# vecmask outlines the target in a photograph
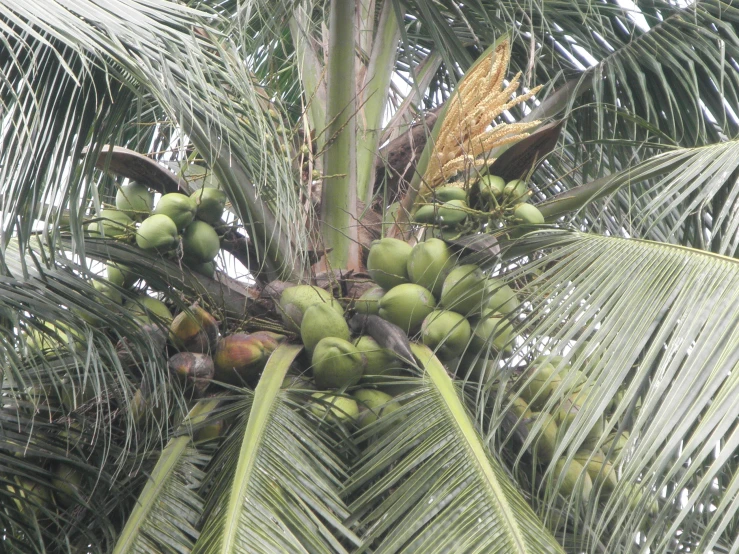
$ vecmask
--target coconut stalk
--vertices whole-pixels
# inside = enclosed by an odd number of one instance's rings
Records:
[[[360,251],[357,239],[357,223],[356,106],[355,35],[354,21],[356,5],[355,0],[332,0],[330,7],[326,129],[328,144],[324,156],[324,171],[326,176],[322,187],[321,208],[321,229],[328,265],[334,269],[360,269]]]
[[[366,205],[370,204],[373,192],[376,166],[375,162],[381,134],[382,119],[387,105],[389,87],[395,61],[400,34],[396,11],[392,1],[386,1],[383,5],[363,85],[359,95],[363,102],[358,123],[359,129],[357,136],[357,195]]]

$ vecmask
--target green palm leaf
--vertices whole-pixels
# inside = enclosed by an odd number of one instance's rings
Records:
[[[596,552],[598,543],[615,552],[632,542],[638,529],[647,529],[640,545],[650,544],[653,552],[673,552],[675,543],[685,545],[722,542],[722,533],[733,523],[734,455],[736,448],[736,397],[739,327],[734,315],[739,307],[739,263],[735,260],[682,247],[644,241],[569,233],[550,233],[539,238],[549,241],[548,256],[524,269],[547,268],[524,289],[532,306],[516,324],[525,341],[519,345],[519,353],[527,362],[541,352],[564,355],[564,362],[557,362],[561,382],[540,411],[554,414],[578,384],[577,372],[585,376],[587,390],[569,428],[560,427],[557,447],[541,487],[533,486],[532,494],[550,499],[538,505],[542,511],[559,522],[561,534],[575,521],[590,528],[592,535],[580,533],[581,548]],[[595,486],[588,512],[580,502],[571,501],[564,517],[555,493],[558,485],[551,473],[555,461],[561,457],[569,464],[579,449],[608,451],[606,441],[613,432],[629,437],[625,449],[612,459],[619,472],[618,485],[611,494],[600,494]],[[506,378],[510,386],[497,390],[498,402],[507,407],[503,394],[516,396],[530,378],[516,370]],[[544,419],[537,416],[524,447],[530,447]],[[502,418],[493,418],[489,437],[499,432]],[[589,433],[600,421],[603,427],[594,437]],[[523,450],[514,464],[522,462]]]
[[[343,541],[358,542],[352,532],[344,527],[342,520],[349,514],[338,496],[339,481],[343,473],[342,463],[328,448],[319,432],[289,406],[280,388],[289,366],[302,348],[294,345],[282,345],[271,355],[255,393],[246,393],[246,401],[233,408],[242,414],[238,429],[211,466],[209,480],[214,485],[208,501],[207,520],[193,551],[199,553],[262,552],[344,552]]]
[[[446,370],[427,347],[412,344],[415,356],[425,363],[425,379],[403,408],[380,419],[378,430],[383,436],[377,443],[371,443],[348,482],[347,493],[359,495],[349,508],[368,526],[361,551],[396,552],[561,552],[560,548],[532,511],[502,466],[486,450]]]
[[[197,492],[204,476],[203,469],[211,457],[195,449],[188,433],[171,440],[161,453],[160,458],[129,517],[116,546],[113,554],[163,552],[189,553],[198,535],[196,525],[201,517],[204,502]],[[199,403],[189,414],[182,427],[190,425],[195,418],[204,418],[218,406],[218,399]]]

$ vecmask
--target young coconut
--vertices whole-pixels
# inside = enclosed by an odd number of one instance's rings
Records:
[[[356,401],[352,398],[336,395],[319,392],[311,395],[314,400],[310,404],[310,410],[317,418],[326,419],[335,423],[350,423],[356,421],[359,414],[359,409]]]
[[[478,182],[481,197],[487,204],[492,203],[493,199],[502,197],[505,187],[505,181],[502,177],[490,175],[484,175]]]
[[[51,472],[53,476],[51,483],[55,491],[55,500],[64,508],[69,508],[76,503],[76,500],[80,498],[80,493],[84,480],[84,476],[79,469],[71,465],[63,463],[56,463],[51,467]]]
[[[197,210],[196,215],[197,219],[212,225],[218,224],[224,212],[227,199],[226,193],[216,188],[208,187],[204,187],[192,193],[191,197],[195,202]]]
[[[582,465],[588,473],[594,485],[600,488],[603,493],[610,494],[615,490],[618,482],[616,473],[611,463],[606,460],[604,454],[599,450],[593,451],[581,450],[575,454],[574,459]]]
[[[441,295],[444,279],[454,266],[454,261],[451,251],[445,242],[436,238],[431,238],[423,242],[416,244],[412,249],[407,262],[407,271],[410,281],[431,291],[438,299]]]
[[[119,239],[123,238],[127,235],[133,233],[135,229],[134,221],[127,215],[123,212],[115,209],[102,209],[97,217],[101,221],[95,221],[88,224],[87,229],[90,234],[94,236],[99,236],[99,230],[101,224],[103,234],[106,238]]]
[[[502,280],[492,277],[487,279],[486,284],[486,293],[488,300],[486,307],[492,311],[501,313],[507,316],[516,310],[519,305],[519,301],[514,291],[506,284]]]
[[[485,310],[480,317],[472,320],[472,333],[469,348],[470,352],[482,354],[486,356],[491,352],[500,352],[506,355],[510,355],[513,351],[513,346],[512,342],[515,335],[514,329],[509,321],[501,314]]]
[[[559,386],[561,382],[561,378],[557,373],[556,369],[551,363],[543,363],[532,366],[525,375],[528,379],[527,383],[521,390],[519,394],[525,400],[536,410],[542,409],[553,393]]]
[[[197,397],[202,396],[214,377],[215,372],[213,359],[208,355],[200,353],[182,352],[170,357],[168,361],[168,368],[170,373],[180,380],[182,384],[187,386],[192,389]]]
[[[197,207],[194,200],[189,196],[179,193],[169,193],[163,195],[157,203],[153,213],[167,215],[173,220],[179,230],[186,228],[193,221]]]
[[[451,200],[440,205],[437,212],[438,215],[437,220],[440,225],[445,226],[455,226],[464,222],[467,217],[467,211],[469,208],[467,204],[464,200]]]
[[[562,458],[556,461],[553,476],[559,483],[559,491],[562,496],[571,497],[576,490],[580,492],[582,500],[587,503],[589,500],[593,485],[591,478],[580,463],[575,460],[571,460],[569,464],[565,468],[566,459]]]
[[[477,265],[467,264],[455,268],[445,278],[440,299],[440,305],[446,309],[452,310],[466,316],[480,313],[484,306],[487,278]]]
[[[322,389],[342,389],[358,383],[362,377],[364,369],[364,359],[356,347],[344,339],[333,337],[325,337],[316,345],[312,355],[313,376],[317,386]]]
[[[146,186],[135,182],[131,182],[118,188],[115,200],[116,208],[124,213],[133,219],[142,220],[150,215],[154,204],[154,195]]]
[[[307,351],[311,354],[320,340],[327,337],[335,337],[350,341],[350,331],[347,323],[342,314],[338,313],[333,307],[328,304],[319,303],[309,307],[305,312],[301,324],[301,339]]]
[[[214,357],[215,379],[226,383],[241,385],[245,382],[250,383],[256,379],[272,353],[284,338],[284,336],[264,331],[250,334],[238,333],[222,338],[218,343]]]
[[[365,367],[362,379],[363,382],[382,382],[386,376],[397,376],[402,370],[402,364],[393,352],[380,346],[373,338],[367,335],[363,335],[355,341],[355,346],[365,360]]]
[[[352,395],[357,401],[359,409],[358,426],[362,428],[366,427],[380,418],[399,409],[401,405],[396,401],[394,401],[392,396],[384,392],[373,389],[360,389],[353,392]]]
[[[179,241],[177,228],[174,222],[167,215],[158,214],[149,217],[143,221],[136,234],[136,242],[139,248],[146,251],[166,252],[172,250],[177,246]]]
[[[543,418],[543,424],[539,429],[538,434],[533,443],[535,449],[536,455],[539,460],[547,463],[551,461],[556,450],[557,444],[558,427],[554,418],[551,414],[531,413],[531,421],[525,424],[530,433],[534,429],[535,419]]]
[[[385,293],[384,289],[378,285],[376,285],[367,290],[355,301],[354,308],[357,313],[368,315],[377,315],[379,312],[379,301]]]
[[[176,347],[186,351],[208,353],[214,345],[218,337],[218,325],[214,317],[205,310],[197,305],[193,305],[187,311],[183,311],[174,318],[170,326],[170,339]]]
[[[281,314],[283,321],[288,329],[295,333],[299,333],[304,313],[311,306],[318,303],[325,303],[331,306],[338,313],[343,316],[343,309],[328,291],[311,285],[298,285],[287,288],[283,291],[277,306]]]
[[[524,201],[523,198],[525,198],[528,191],[528,186],[527,188],[526,182],[520,179],[516,179],[508,182],[505,186],[503,192],[504,196],[514,200],[520,201]]]
[[[220,239],[214,228],[208,224],[202,221],[193,221],[184,231],[182,237],[183,257],[190,263],[200,264],[210,262],[216,257],[220,249]]]
[[[440,202],[446,202],[456,200],[467,201],[467,192],[464,188],[453,186],[441,186],[433,189],[433,194],[436,200]]]
[[[138,278],[130,269],[125,266],[120,264],[116,264],[112,262],[107,262],[106,269],[107,278],[109,282],[123,288],[130,288],[135,283]]]
[[[160,319],[164,323],[168,325],[173,321],[173,315],[165,303],[160,300],[151,297],[147,295],[140,295],[137,299],[128,302],[126,306],[135,318],[145,324],[152,324],[152,315],[156,319]]]
[[[409,335],[418,332],[424,319],[436,308],[436,302],[431,292],[420,285],[405,283],[397,286],[388,291],[380,301],[379,316],[403,329]]]
[[[401,240],[392,238],[384,238],[372,242],[367,261],[367,268],[372,279],[384,289],[388,290],[398,285],[408,282],[407,264],[412,248],[409,244]]]
[[[544,215],[534,206],[530,204],[520,203],[514,209],[514,217],[525,224],[534,225],[540,225],[545,223]]]
[[[462,355],[471,337],[471,326],[465,317],[455,312],[436,310],[428,315],[424,320],[421,327],[421,334],[423,343],[431,348],[442,361],[447,361]]]
[[[195,272],[210,278],[215,278],[216,265],[214,261],[198,264],[195,263],[191,264],[187,264],[190,269]]]

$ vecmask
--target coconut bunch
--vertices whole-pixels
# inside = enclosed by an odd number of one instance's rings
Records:
[[[386,238],[372,243],[366,265],[374,284],[349,306],[354,313],[366,316],[376,316],[389,323],[409,340],[422,342],[431,348],[451,372],[485,378],[492,376],[493,358],[510,354],[515,333],[508,317],[519,305],[515,292],[501,280],[488,276],[476,265],[456,263],[456,258],[444,241],[432,237],[412,247],[401,240]],[[382,345],[363,328],[352,330],[342,305],[328,291],[307,285],[299,285],[285,289],[278,304],[286,328],[300,338],[310,359],[312,383],[317,389],[335,391],[313,395],[323,403],[313,408],[315,413],[341,420],[337,412],[344,414],[344,421],[365,417],[372,419],[378,412],[372,405],[381,400],[394,407],[392,398],[373,389],[373,385],[381,389],[388,379],[401,374],[408,360]],[[363,407],[375,415],[365,416],[360,413]],[[379,399],[374,401],[368,399],[372,394]],[[333,414],[326,404],[333,405]]]
[[[136,182],[132,182],[119,188],[116,195],[115,208],[105,208],[98,214],[104,236],[120,240],[134,240],[138,247],[145,251],[163,254],[174,253],[180,246],[182,259],[189,268],[208,276],[213,276],[215,269],[214,260],[220,249],[220,238],[214,227],[220,220],[225,209],[226,195],[221,190],[211,187],[203,187],[188,195],[180,193],[163,194],[155,204],[153,191],[144,185]],[[88,226],[89,231],[97,234],[100,230],[97,219]]]
[[[586,502],[594,489],[601,499],[607,499],[618,485],[618,474],[613,464],[620,456],[629,439],[628,431],[610,435],[605,442],[599,443],[604,430],[603,421],[599,420],[592,425],[579,449],[567,464],[567,453],[555,461],[554,456],[558,443],[572,424],[588,398],[593,394],[592,385],[588,384],[585,374],[575,370],[560,356],[542,356],[535,359],[521,377],[524,386],[516,391],[511,391],[509,398],[509,410],[517,419],[517,424],[525,429],[525,434],[536,433],[532,443],[533,461],[544,469],[554,462],[552,477],[559,485],[559,492],[568,496],[577,491]],[[561,375],[567,375],[574,385],[569,389],[567,399],[551,407],[550,399],[563,384]],[[544,421],[534,429],[533,421]]]
[[[506,182],[502,177],[491,175],[484,175],[468,187],[447,185],[434,188],[418,206],[412,218],[415,223],[431,227],[435,236],[445,239],[452,239],[464,234],[479,232],[487,232],[520,224],[537,225],[544,223],[544,217],[536,207],[528,202],[533,194],[525,180],[517,179]]]
[[[308,285],[296,285],[284,290],[277,305],[286,328],[300,338],[310,359],[312,380],[294,383],[295,378],[289,378],[286,387],[308,389],[315,388],[331,392],[317,392],[313,394],[310,409],[319,418],[337,422],[356,424],[363,428],[382,416],[394,411],[400,406],[389,393],[367,386],[382,381],[387,376],[398,376],[404,366],[393,352],[381,346],[369,335],[354,336],[347,321],[343,306],[326,290]]]
[[[220,336],[218,321],[206,310],[196,304],[180,313],[173,319],[169,328],[169,342],[172,353],[168,360],[168,367],[171,374],[178,379],[191,390],[194,396],[203,396],[213,380],[237,386],[254,385],[268,358],[285,337],[269,331],[259,331],[252,333],[234,333]]]

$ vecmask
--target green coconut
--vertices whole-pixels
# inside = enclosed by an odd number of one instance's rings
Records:
[[[467,201],[467,193],[464,188],[452,186],[444,186],[442,187],[437,187],[433,190],[433,194],[436,200],[440,202],[446,202],[454,200]]]
[[[464,200],[451,200],[440,205],[437,212],[438,216],[436,221],[443,226],[455,226],[464,222],[467,217],[467,211],[469,208],[467,204]]]
[[[504,315],[486,310],[480,318],[475,318],[471,321],[472,329],[472,333],[469,350],[472,352],[487,355],[488,351],[497,352],[501,352],[508,356],[513,350],[512,340],[515,335],[514,330],[510,322],[506,320]]]
[[[516,179],[508,182],[505,186],[503,192],[504,195],[514,200],[524,201],[524,198],[528,191],[528,188],[525,181],[520,179]]]
[[[303,315],[308,308],[313,305],[319,303],[327,303],[338,313],[343,316],[344,312],[340,304],[334,299],[330,293],[323,289],[309,285],[296,285],[285,289],[282,293],[277,306],[281,314],[283,321],[288,329],[295,333],[299,333]]]
[[[99,236],[99,225],[102,224],[103,234],[106,238],[120,239],[135,231],[134,221],[125,213],[115,209],[103,209],[97,216],[100,220],[88,224],[87,229],[93,236]]]
[[[588,502],[592,490],[593,484],[589,474],[585,470],[581,464],[575,460],[570,460],[569,465],[566,466],[566,459],[562,458],[557,461],[554,468],[554,477],[559,483],[559,493],[568,497],[577,491],[580,493],[584,502]]]
[[[380,301],[379,316],[403,329],[407,334],[415,334],[420,328],[423,321],[436,307],[436,302],[432,293],[427,289],[419,285],[411,283],[404,283],[389,290]]]
[[[75,504],[75,499],[80,497],[84,476],[79,469],[71,465],[63,463],[55,463],[50,470],[53,477],[51,483],[55,491],[55,497],[58,503],[64,508],[68,508]]]
[[[519,203],[514,209],[514,217],[519,220],[520,220],[525,224],[536,225],[540,225],[545,223],[544,217],[540,211],[533,205],[525,203]]]
[[[534,365],[525,375],[530,379],[520,392],[520,396],[533,406],[533,409],[542,409],[553,393],[560,385],[561,379],[553,365],[549,363],[542,363]]]
[[[172,219],[180,230],[186,228],[193,221],[195,214],[197,208],[194,199],[184,194],[178,193],[170,193],[162,196],[157,203],[153,213],[167,215]]]
[[[215,261],[209,261],[211,262],[199,263],[186,263],[187,267],[193,272],[198,273],[207,277],[214,278],[215,274],[216,266]]]
[[[527,403],[523,398],[517,397],[512,402],[509,410],[520,419],[530,419],[532,416],[532,412]]]
[[[208,224],[202,221],[193,221],[183,232],[182,239],[183,257],[190,263],[196,263],[200,264],[209,262],[214,260],[220,249],[220,239],[214,228]]]
[[[314,400],[310,404],[310,410],[316,417],[334,422],[342,423],[355,421],[359,414],[359,409],[357,403],[353,398],[319,392],[311,395]]]
[[[541,419],[543,423],[539,429],[533,443],[535,449],[536,455],[540,462],[550,462],[552,459],[556,450],[557,444],[558,427],[554,418],[551,414],[531,413],[531,420],[525,424],[530,433],[535,429],[536,420]]]
[[[416,244],[412,249],[407,262],[407,273],[411,282],[419,285],[431,291],[437,298],[441,295],[444,279],[454,266],[454,259],[451,251],[445,242],[436,238],[430,238],[423,242]]]
[[[594,485],[600,487],[602,492],[611,493],[616,488],[618,481],[616,473],[611,463],[606,460],[604,455],[600,450],[592,451],[582,450],[575,453],[574,460],[581,464],[586,470]]]
[[[390,395],[381,391],[373,389],[360,389],[353,392],[352,395],[357,401],[360,412],[358,420],[358,427],[363,428],[373,423],[378,419],[401,408],[400,404]]]
[[[320,303],[309,307],[305,312],[301,324],[301,339],[306,349],[309,353],[313,352],[314,348],[323,338],[330,337],[335,337],[340,338],[346,341],[350,341],[350,331],[347,323],[344,317],[328,304]]]
[[[123,301],[123,297],[120,291],[112,284],[108,282],[95,280],[92,284],[95,289],[106,298],[118,305],[122,305]]]
[[[398,285],[409,282],[407,270],[407,264],[412,248],[409,244],[401,240],[392,238],[385,238],[372,242],[367,261],[367,268],[372,279],[384,289],[388,290]]]
[[[209,224],[215,225],[220,221],[224,211],[227,200],[226,194],[222,191],[216,188],[204,187],[192,193],[191,198],[195,201],[196,207],[196,218]]]
[[[604,452],[608,454],[611,459],[617,459],[627,445],[630,435],[628,431],[622,431],[620,434],[616,433],[611,433],[601,447]]]
[[[115,200],[116,208],[130,217],[134,219],[141,220],[147,217],[151,214],[154,202],[154,194],[144,185],[134,182],[122,186],[118,189]]]
[[[448,361],[461,355],[467,347],[471,334],[471,326],[465,317],[455,312],[450,311],[434,310],[424,320],[421,327],[421,335],[423,343],[431,348],[442,361]]]
[[[123,288],[129,288],[136,282],[137,278],[135,274],[130,269],[125,266],[120,264],[116,264],[112,262],[108,262],[106,268],[107,280],[111,283]]]
[[[319,341],[313,350],[312,361],[314,379],[318,387],[322,389],[341,389],[358,383],[362,377],[364,369],[364,358],[353,344],[343,339],[335,337],[326,337]]]
[[[391,350],[382,347],[370,336],[365,335],[360,337],[355,341],[355,345],[360,353],[365,358],[365,367],[362,379],[363,382],[379,382],[388,376],[397,376],[402,370],[402,364]]]
[[[487,278],[477,265],[469,264],[456,267],[448,274],[444,281],[440,298],[440,305],[446,309],[454,311],[466,316],[479,314],[484,306]]]
[[[436,203],[421,205],[413,215],[413,221],[417,223],[426,224],[433,224],[436,222],[438,214],[437,211],[439,205]]]
[[[152,322],[152,315],[160,319],[166,324],[170,324],[173,319],[173,315],[165,303],[155,298],[145,295],[141,295],[135,300],[128,303],[127,306],[130,312],[138,319],[144,323],[147,324]]]
[[[137,244],[142,250],[164,252],[174,249],[178,243],[178,231],[176,225],[168,216],[161,214],[157,214],[149,217],[143,221],[136,234],[136,240]]]
[[[354,307],[356,312],[365,315],[377,315],[379,311],[379,301],[385,293],[384,289],[378,285],[375,285],[363,293],[355,302]]]
[[[488,278],[486,285],[486,292],[488,296],[488,300],[486,307],[496,312],[508,315],[515,311],[519,305],[519,301],[513,289],[501,280],[496,278]]]
[[[493,198],[500,198],[503,194],[505,187],[505,181],[502,177],[490,175],[486,175],[481,177],[478,183],[481,197],[488,202],[492,202]]]

